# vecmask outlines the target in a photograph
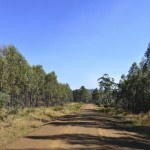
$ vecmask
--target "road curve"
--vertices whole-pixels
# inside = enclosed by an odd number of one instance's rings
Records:
[[[134,137],[134,133],[129,131],[125,128],[118,125],[118,120],[109,117],[101,113],[97,110],[93,104],[86,104],[84,109],[78,113],[74,114],[67,115],[42,127],[29,135],[9,144],[6,148],[8,150],[64,150],[119,150],[117,149],[124,150],[145,149],[150,150],[150,143],[141,141],[135,138]]]

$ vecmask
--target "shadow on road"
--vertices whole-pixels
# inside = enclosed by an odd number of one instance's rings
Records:
[[[27,136],[26,138],[34,139],[35,140],[56,140],[67,139],[67,143],[73,145],[78,145],[87,146],[94,145],[98,147],[98,149],[110,149],[108,150],[115,149],[119,149],[122,147],[128,149],[141,149],[150,150],[150,143],[145,143],[141,142],[129,137],[104,137],[96,136],[88,134],[59,134],[61,135],[41,136]],[[98,110],[88,109],[84,110],[79,114],[67,115],[63,117],[61,117],[56,121],[50,123],[49,125],[60,126],[75,126],[91,128],[95,128],[112,129],[123,131],[133,131],[138,133],[137,129],[135,129],[132,127],[126,127],[124,122],[119,119],[107,117],[106,115],[101,113]],[[81,148],[81,150],[85,150],[85,148]]]
[[[115,118],[117,117],[109,117],[105,114],[100,112],[99,110],[87,109],[80,114],[68,115],[67,115],[58,119],[57,121],[50,123],[51,124],[57,126],[67,125],[76,126],[81,126],[93,128],[97,128],[112,129],[119,130],[123,131],[134,132],[138,134],[145,133],[150,134],[150,126],[127,126],[127,124],[131,124],[133,122],[129,121],[123,121],[123,117]],[[147,139],[150,139],[150,138],[147,137]]]
[[[117,149],[121,147],[128,149],[143,149],[148,150],[150,149],[150,145],[148,144],[141,143],[134,141],[130,138],[122,138],[124,137],[119,138],[115,138],[103,137],[95,136],[87,134],[60,134],[62,135],[46,136],[29,136],[25,137],[28,138],[36,140],[54,140],[67,139],[67,143],[72,145],[76,145],[89,146],[93,145],[98,147],[98,149]],[[106,145],[107,143],[107,147]]]

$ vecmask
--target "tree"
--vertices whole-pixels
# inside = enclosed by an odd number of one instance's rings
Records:
[[[7,66],[7,62],[2,53],[2,49],[0,52],[0,92],[9,92],[7,91],[8,85],[7,81],[8,79],[8,73]]]
[[[0,92],[0,108],[7,106],[8,103],[10,99],[10,95],[6,94],[7,93]]]
[[[89,91],[83,86],[80,88],[80,100],[83,102],[89,102],[91,99],[91,95]]]
[[[27,82],[22,80],[24,80],[24,76],[27,75],[23,72],[22,74],[21,72],[23,69],[23,67],[26,62],[26,60],[24,58],[13,45],[11,45],[9,46],[4,48],[3,51],[3,55],[7,63],[7,82],[8,86],[7,90],[9,93],[11,97],[10,105],[12,106],[16,106],[17,104],[22,103],[19,99],[20,95],[22,91],[21,86],[23,85],[23,81],[24,83]]]
[[[147,66],[150,67],[150,44],[149,42],[148,47],[145,53],[146,61]]]
[[[108,105],[108,103],[111,103],[112,99],[112,94],[113,90],[115,87],[114,79],[110,77],[109,76],[108,74],[104,74],[103,76],[98,79],[100,88],[100,90],[103,94],[102,103],[106,105]]]
[[[117,102],[116,100],[117,104],[118,105],[127,110],[134,113],[145,112],[149,110],[150,110],[150,99],[149,101],[150,93],[150,44],[149,44],[144,56],[141,61],[139,66],[134,62],[130,68],[127,76],[122,77],[119,83],[117,92],[116,96]]]
[[[131,67],[128,73],[128,77],[130,78],[132,76],[136,76],[138,74],[139,70],[139,68],[136,62],[134,62]]]
[[[83,86],[82,85],[80,89],[77,89],[73,91],[73,95],[74,101],[83,102],[90,102],[92,97],[90,92]]]
[[[80,100],[80,90],[78,89],[74,90],[73,91],[73,99],[75,102],[79,102]]]
[[[2,92],[3,93],[1,97],[4,97],[4,95],[9,95],[9,106],[12,107],[22,108],[23,107],[34,107],[46,105],[47,106],[57,105],[64,104],[70,101],[72,101],[72,91],[69,86],[70,85],[66,84],[58,83],[56,74],[53,72],[46,74],[42,66],[41,65],[31,66],[28,63],[21,53],[19,53],[19,52],[15,46],[11,45],[8,45],[10,46],[0,48],[0,92]],[[2,104],[3,103],[5,98],[2,98],[1,103]]]
[[[58,84],[57,77],[55,73],[56,72],[50,72],[52,73],[48,73],[45,77],[45,85],[46,99],[47,105],[55,105],[56,103],[57,96],[58,92],[57,94],[58,88]]]
[[[44,104],[42,104],[44,100],[44,91],[45,77],[46,74],[42,66],[40,65],[36,65],[38,66],[33,66],[32,68],[35,73],[35,79],[34,77],[35,81],[35,87],[34,92],[35,96],[34,94],[35,100],[35,106],[39,106]]]
[[[93,90],[92,95],[92,101],[97,104],[100,104],[100,93],[98,89],[97,88]]]

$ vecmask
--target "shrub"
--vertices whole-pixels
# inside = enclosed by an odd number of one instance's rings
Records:
[[[60,111],[64,108],[61,106],[57,106],[52,109],[55,111]]]

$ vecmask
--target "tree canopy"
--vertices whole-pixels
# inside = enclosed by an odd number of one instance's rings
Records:
[[[150,110],[150,44],[148,44],[148,47],[141,62],[140,61],[139,65],[135,62],[132,64],[129,70],[127,75],[122,75],[119,83],[118,84],[114,83],[114,82],[113,78],[111,78],[106,74],[105,74],[100,78],[98,79],[100,88],[101,93],[102,91],[101,103],[110,104],[114,104],[115,107],[120,107],[125,109],[129,111],[134,113],[145,112]]]
[[[82,88],[74,90],[73,93],[73,97],[74,101],[79,102],[90,102],[92,97],[92,96],[88,89],[87,89],[83,86],[80,87]]]
[[[68,84],[63,84],[58,82],[57,79],[55,72],[51,72],[46,74],[42,66],[40,65],[30,66],[26,59],[23,56],[13,45],[10,45],[6,47],[2,47],[0,50],[0,98],[1,106],[4,104],[9,106],[12,107],[29,107],[46,106],[50,106],[62,104],[73,100],[72,91],[69,86]],[[6,99],[4,102],[4,98]]]

